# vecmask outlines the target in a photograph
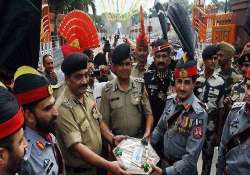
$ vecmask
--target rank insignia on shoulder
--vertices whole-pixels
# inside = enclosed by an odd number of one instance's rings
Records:
[[[43,150],[45,149],[45,146],[42,142],[38,141],[36,143],[37,148],[42,151]]]
[[[144,79],[142,78],[134,78],[134,81],[141,83],[144,83]]]
[[[192,134],[195,139],[201,139],[203,135],[203,128],[200,126],[195,126],[192,131]]]
[[[169,95],[167,96],[167,100],[172,99],[174,99],[176,96],[176,94],[171,94],[173,95]]]
[[[64,105],[70,108],[73,108],[76,104],[74,101],[74,100],[66,98],[65,98],[63,102]]]
[[[109,91],[112,87],[112,83],[110,82],[109,82],[105,85],[104,89],[105,87],[105,92]]]
[[[232,107],[232,109],[241,107],[246,104],[245,103],[245,102],[235,102]]]
[[[88,87],[86,91],[91,94],[93,94],[93,90],[89,88]]]

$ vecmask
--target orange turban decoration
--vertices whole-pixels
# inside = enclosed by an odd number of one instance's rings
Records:
[[[64,57],[65,57],[75,52],[81,52],[86,49],[95,48],[99,47],[99,40],[96,27],[95,26],[92,20],[89,15],[82,11],[78,10],[74,10],[65,15],[58,28],[59,34],[61,36],[68,42],[62,46],[62,50]]]
[[[145,32],[144,19],[144,14],[142,6],[140,8],[140,33],[136,40],[136,47],[148,47],[148,40],[147,36]]]

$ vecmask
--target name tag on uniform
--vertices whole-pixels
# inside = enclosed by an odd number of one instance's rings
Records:
[[[110,100],[111,102],[116,101],[120,99],[120,97],[114,97],[116,98],[111,98]]]

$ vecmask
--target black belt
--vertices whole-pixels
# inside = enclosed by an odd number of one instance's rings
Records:
[[[65,166],[66,171],[76,173],[80,173],[85,172],[91,170],[91,168],[87,168],[77,167],[66,166],[68,165]]]

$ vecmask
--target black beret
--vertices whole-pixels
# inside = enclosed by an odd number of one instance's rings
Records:
[[[8,120],[18,112],[19,106],[17,101],[13,94],[12,94],[6,89],[2,87],[0,87],[0,115],[1,113],[0,121],[0,125]]]
[[[210,45],[208,46],[203,50],[202,55],[203,60],[209,59],[210,58],[214,55],[216,55],[219,50],[218,47],[217,47],[213,45]]]
[[[115,64],[119,64],[124,60],[130,58],[131,60],[130,53],[130,45],[124,43],[119,45],[114,49],[114,50],[112,54],[112,63]]]
[[[247,54],[244,54],[241,56],[240,57],[238,60],[238,64],[241,65],[245,62],[250,62],[250,53],[245,53]]]
[[[63,61],[62,66],[61,64],[61,69],[64,73],[65,75],[69,75],[74,72],[78,71],[82,69],[86,69],[87,68],[88,56],[86,54],[80,53],[74,53],[66,57]]]
[[[11,93],[6,89],[4,87],[0,87],[0,131],[0,139],[6,138],[7,137],[13,134],[19,129],[23,126],[24,120],[24,116],[23,112],[18,103],[18,102],[12,93]]]

